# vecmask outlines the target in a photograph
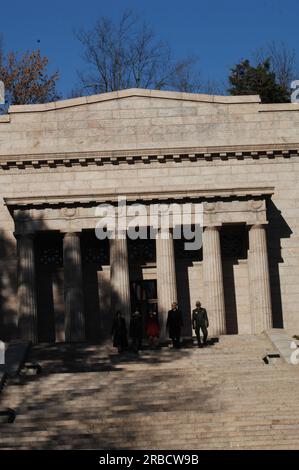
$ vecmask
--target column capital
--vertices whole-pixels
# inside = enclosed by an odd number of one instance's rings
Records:
[[[208,225],[203,227],[204,229],[204,231],[214,231],[212,230],[216,231],[219,231],[221,229],[222,225],[221,224],[219,225]]]
[[[262,222],[254,224],[248,224],[249,226],[249,230],[262,229],[266,229],[268,225],[268,221],[264,221],[266,222]]]
[[[158,239],[162,240],[166,240],[173,239],[173,237],[172,230],[169,228],[158,228],[156,232],[155,238]]]
[[[66,232],[59,232],[62,233],[63,237],[63,238],[72,237],[80,237],[82,232],[80,231],[70,231]]]
[[[116,230],[113,237],[109,237],[109,240],[126,240],[127,238],[127,230]]]
[[[14,238],[15,236],[16,240],[27,239],[31,239],[33,240],[35,238],[36,234],[35,232],[18,232],[14,232]]]

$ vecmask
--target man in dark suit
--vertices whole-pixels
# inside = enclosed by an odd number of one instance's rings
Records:
[[[168,315],[166,327],[167,328],[169,332],[169,336],[171,339],[173,343],[173,347],[178,349],[180,346],[181,327],[183,326],[182,314],[180,310],[179,310],[176,302],[174,302],[173,301],[171,310],[168,311]]]
[[[200,329],[202,331],[203,335],[203,344],[206,345],[207,343],[208,332],[207,328],[209,327],[209,323],[206,309],[202,307],[201,308],[201,304],[198,300],[196,303],[196,307],[192,312],[192,325],[197,337],[198,345],[198,347],[201,347]]]
[[[128,345],[127,336],[127,332],[126,323],[121,311],[118,310],[115,315],[115,316],[112,327],[112,331],[111,331],[113,338],[113,346],[118,348],[118,352],[120,353],[124,351],[127,347]]]

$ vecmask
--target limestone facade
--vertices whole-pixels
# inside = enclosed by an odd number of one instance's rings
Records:
[[[215,335],[227,333],[258,333],[272,326],[283,327],[295,332],[299,330],[298,300],[299,264],[299,145],[298,140],[299,108],[297,104],[263,105],[257,96],[227,97],[143,90],[126,90],[118,92],[39,105],[12,106],[7,116],[0,116],[0,236],[0,332],[4,339],[19,335],[38,341],[68,341],[95,340],[110,331],[113,312],[120,307],[128,318],[135,296],[141,295],[142,302],[157,302],[163,329],[168,307],[172,300],[177,300],[184,313],[184,335],[191,335],[190,312],[198,298],[206,306],[210,317],[210,334]],[[178,240],[157,238],[147,243],[123,239],[107,243],[94,238],[95,208],[101,202],[115,204],[118,196],[126,196],[129,203],[140,202],[147,204],[166,201],[202,203],[204,208],[203,249],[185,254]]]

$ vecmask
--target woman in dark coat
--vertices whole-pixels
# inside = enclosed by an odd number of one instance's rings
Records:
[[[147,334],[149,338],[149,345],[152,349],[153,348],[157,347],[159,339],[160,331],[158,317],[157,313],[153,310],[151,310],[148,315],[146,322],[145,329]]]
[[[113,346],[118,348],[118,352],[122,352],[123,350],[127,348],[128,344],[127,337],[127,331],[125,319],[123,317],[121,312],[117,311],[113,322],[112,329],[113,342]]]
[[[130,328],[130,336],[132,340],[132,346],[133,350],[137,353],[139,349],[140,349],[142,344],[143,330],[143,322],[142,315],[139,308],[137,307],[135,311],[131,313]]]

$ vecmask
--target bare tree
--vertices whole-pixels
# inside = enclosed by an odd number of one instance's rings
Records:
[[[227,87],[225,81],[219,81],[212,79],[206,79],[202,84],[202,90],[201,92],[206,94],[213,95],[225,95],[226,93],[226,89]]]
[[[290,89],[290,82],[296,78],[296,57],[295,50],[287,47],[285,43],[282,42],[278,44],[273,41],[268,47],[268,52],[271,64],[277,80],[279,84],[288,89]]]
[[[199,74],[195,69],[196,61],[195,57],[189,57],[179,60],[175,60],[168,44],[158,39],[150,26],[142,21],[130,10],[125,10],[116,24],[109,18],[102,17],[98,20],[93,28],[88,31],[81,30],[74,33],[84,48],[84,59],[88,68],[79,74],[80,82],[85,93],[100,93],[135,87],[161,89],[175,89],[188,92],[198,91],[200,87]]]
[[[273,41],[265,47],[258,49],[253,55],[254,61],[257,63],[262,63],[269,59],[271,70],[275,73],[276,81],[277,83],[287,90],[290,90],[290,84],[294,79],[298,78],[296,67],[296,53],[294,49],[290,48],[283,42],[278,42]]]

